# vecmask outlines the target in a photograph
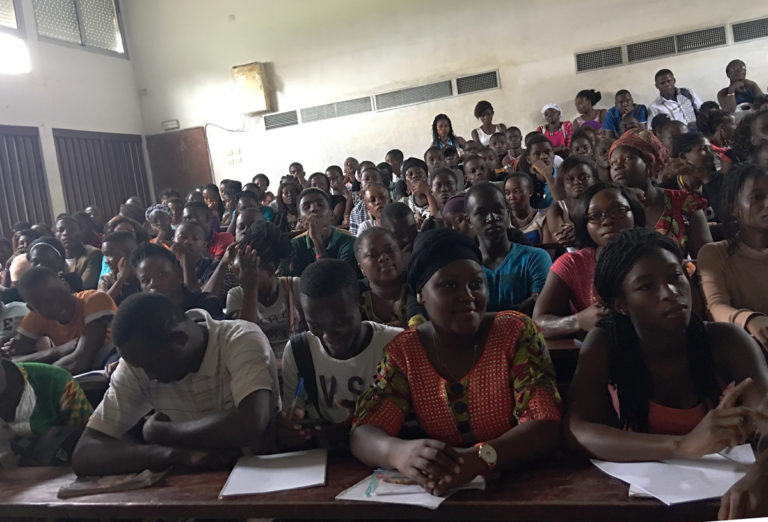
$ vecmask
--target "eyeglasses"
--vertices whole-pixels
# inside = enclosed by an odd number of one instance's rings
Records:
[[[587,214],[586,218],[589,223],[597,224],[602,223],[605,218],[608,217],[612,219],[617,219],[625,217],[631,209],[627,206],[621,205],[608,210],[609,211],[595,211]]]

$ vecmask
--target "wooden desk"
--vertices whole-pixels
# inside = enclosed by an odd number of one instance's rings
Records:
[[[626,485],[604,474],[586,462],[566,461],[549,463],[531,471],[505,474],[499,481],[490,483],[487,492],[467,491],[456,494],[435,511],[415,507],[333,500],[337,494],[369,474],[370,470],[350,457],[330,462],[328,470],[328,486],[219,501],[217,496],[228,475],[224,472],[190,475],[169,475],[160,484],[148,489],[60,500],[55,497],[58,488],[72,480],[73,476],[66,468],[26,468],[0,472],[0,517],[97,518],[249,518],[289,518],[478,520],[627,521],[639,520],[672,521],[716,520],[718,501],[708,501],[668,507],[653,499],[629,499]]]

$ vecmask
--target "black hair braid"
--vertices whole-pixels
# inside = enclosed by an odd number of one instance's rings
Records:
[[[669,250],[682,264],[682,254],[675,241],[652,230],[641,228],[635,228],[622,231],[616,235],[602,251],[595,268],[595,287],[599,296],[609,309],[609,314],[596,325],[607,331],[611,345],[609,357],[609,383],[616,387],[619,400],[619,420],[621,428],[644,432],[648,431],[648,403],[652,395],[650,374],[644,360],[636,330],[629,317],[618,312],[615,307],[615,299],[620,296],[623,281],[638,259],[658,249]],[[711,350],[704,323],[699,317],[692,315],[686,330],[686,347],[689,369],[696,393],[700,401],[710,408],[716,405],[720,391]]]
[[[609,334],[612,349],[609,355],[609,383],[615,387],[619,400],[619,422],[621,428],[641,432],[648,432],[648,402],[651,396],[650,381],[650,375],[638,345],[638,338],[632,322],[628,317],[612,311],[609,315],[598,323],[599,327],[606,329]]]
[[[686,332],[686,345],[689,370],[699,402],[703,403],[707,409],[712,409],[718,405],[721,389],[716,376],[715,367],[711,346],[704,321],[696,315],[692,313]]]

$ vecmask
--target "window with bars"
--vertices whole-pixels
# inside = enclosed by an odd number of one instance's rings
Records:
[[[107,52],[125,56],[125,48],[123,34],[121,28],[119,5],[117,0],[33,0],[34,11],[37,24],[37,31],[40,38]]]
[[[20,17],[20,12],[21,8],[19,0],[0,0],[0,31],[3,31],[13,33],[17,33],[21,30]]]

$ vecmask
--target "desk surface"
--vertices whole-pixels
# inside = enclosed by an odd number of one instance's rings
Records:
[[[58,488],[74,478],[69,470],[60,468],[24,468],[0,472],[0,511],[2,517],[113,518],[172,518],[185,517],[208,518],[348,518],[462,520],[638,520],[671,521],[716,520],[718,501],[699,502],[668,507],[653,499],[629,499],[626,485],[604,474],[586,462],[553,462],[530,471],[506,473],[500,480],[489,484],[487,491],[463,491],[450,498],[436,511],[416,507],[333,500],[338,493],[365,477],[371,471],[351,458],[331,461],[328,468],[329,486],[221,500],[217,496],[229,473],[220,472],[192,475],[169,475],[160,484],[148,489],[118,493],[109,493],[64,500],[56,499]]]

